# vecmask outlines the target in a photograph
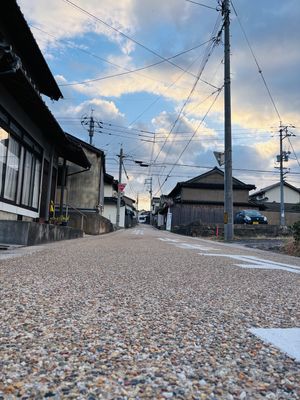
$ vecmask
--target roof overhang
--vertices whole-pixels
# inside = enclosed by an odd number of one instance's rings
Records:
[[[34,88],[29,78],[24,74],[22,70],[18,69],[15,73],[0,75],[0,81],[29,117],[39,128],[44,134],[49,142],[55,146],[58,155],[84,168],[89,168],[91,164],[88,160],[83,150],[79,144],[73,143],[69,140],[60,126],[39,94]]]
[[[63,97],[61,92],[50,70],[22,13],[16,1],[17,0],[9,0],[7,1],[1,1],[0,23],[4,30],[4,34],[12,47],[12,51],[20,58],[24,68],[37,85],[39,91],[52,99],[57,100]]]

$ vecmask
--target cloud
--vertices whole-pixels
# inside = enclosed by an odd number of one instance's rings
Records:
[[[121,49],[124,53],[129,53],[135,48],[134,44],[123,37],[117,32],[109,28],[99,21],[81,11],[77,8],[72,6],[68,2],[59,0],[52,0],[50,7],[48,0],[39,0],[37,3],[30,0],[18,0],[21,8],[30,23],[54,35],[58,39],[65,39],[77,37],[82,37],[84,34],[92,32],[106,37],[111,41],[119,45]],[[123,0],[115,4],[112,9],[110,0],[103,0],[100,2],[96,0],[89,0],[88,4],[83,0],[76,0],[74,3],[91,14],[97,16],[106,23],[123,32],[132,35],[135,30],[135,15],[131,12],[132,4],[132,0]],[[46,43],[40,40],[41,36],[40,34],[36,36],[42,49],[49,51],[55,41],[49,39]]]
[[[62,0],[45,1],[18,0],[28,22],[53,34],[59,41],[34,30],[37,39],[52,66],[60,84],[93,79],[134,69],[160,61],[159,57],[72,7]],[[167,63],[162,63],[156,66],[139,72],[93,82],[80,86],[62,86],[65,100],[50,106],[56,115],[72,115],[80,117],[94,108],[95,114],[104,120],[124,126],[148,109],[133,127],[157,132],[157,136],[168,132],[190,92],[195,78]],[[265,0],[261,2],[250,2],[246,0],[234,0],[235,7],[284,124],[300,125],[300,76],[299,72],[300,54],[298,50],[300,38],[300,11],[299,0]],[[109,24],[165,57],[169,57],[209,39],[217,17],[217,12],[180,0],[163,1],[157,0],[126,0],[117,2],[90,0],[73,0],[81,7],[91,11]],[[251,169],[273,170],[274,162],[279,146],[278,136],[271,138],[278,126],[279,119],[246,42],[233,11],[231,17],[231,55],[233,146],[233,158],[235,169],[240,166]],[[223,150],[223,135],[224,105],[222,93],[179,162],[214,166],[213,150]],[[173,142],[166,144],[158,160],[167,159],[171,164],[176,161],[186,143],[181,136],[175,132],[194,131],[212,103],[213,97],[206,98],[215,90],[200,81],[193,95],[185,108],[178,126],[174,129]],[[153,143],[134,140],[134,134],[124,140],[117,136],[97,135],[97,145],[116,155],[121,141],[130,154],[150,161]],[[223,84],[223,44],[219,43],[209,61],[201,77],[219,88]],[[192,73],[196,74],[205,53],[205,46],[172,60],[184,69],[189,68]],[[234,176],[253,183],[263,184],[278,178],[275,174],[255,175],[251,172],[234,171]],[[72,49],[72,43],[107,60],[124,68],[118,68],[86,55],[82,55]],[[142,187],[144,177],[129,167],[129,175],[137,178],[132,184],[136,190]],[[204,172],[193,168],[187,172],[183,167],[176,167],[171,175],[186,175]],[[166,181],[166,188],[170,188],[180,178],[174,177]],[[296,153],[300,151],[300,145],[296,138],[291,138]],[[80,125],[74,128],[75,134],[87,135]],[[157,142],[154,149],[154,155],[158,154],[162,142]],[[293,169],[300,168],[295,160],[288,163]],[[292,151],[289,141],[284,140],[286,150]],[[68,46],[65,39],[71,42]]]

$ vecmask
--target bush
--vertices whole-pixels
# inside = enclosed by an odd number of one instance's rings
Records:
[[[293,235],[295,242],[299,243],[300,241],[300,221],[295,222],[292,226],[292,229]]]

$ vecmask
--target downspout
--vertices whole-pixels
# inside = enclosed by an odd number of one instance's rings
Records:
[[[45,221],[49,221],[49,213],[50,201],[53,200],[53,201],[56,199],[51,199],[51,193],[52,177],[53,173],[54,155],[54,146],[52,146],[52,149],[50,158],[49,169],[47,187],[46,204],[45,217]]]
[[[63,162],[62,177],[61,188],[60,205],[60,214],[62,217],[63,213],[64,195],[65,186],[66,176],[66,161],[65,157]]]
[[[102,201],[104,197],[105,196],[101,196],[101,189],[105,190],[104,189],[104,182],[103,165],[103,158],[101,157],[100,169],[99,178],[99,182],[98,199],[98,203],[97,208],[100,215],[102,215],[102,208],[103,206]]]

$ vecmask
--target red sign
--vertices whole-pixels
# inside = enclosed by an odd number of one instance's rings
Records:
[[[123,192],[126,186],[126,183],[121,183],[119,184],[118,185],[118,190],[119,192]]]

